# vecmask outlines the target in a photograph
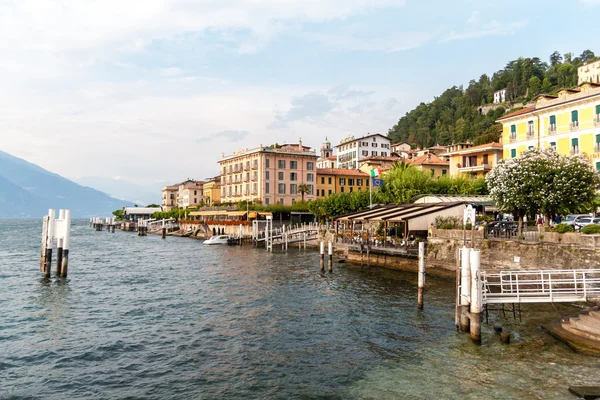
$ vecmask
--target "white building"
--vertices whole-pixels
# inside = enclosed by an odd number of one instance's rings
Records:
[[[203,186],[204,182],[199,180],[195,185],[187,187],[183,190],[183,197],[182,208],[194,207],[202,202],[204,195],[203,190]]]
[[[336,146],[337,152],[337,168],[354,169],[358,169],[360,161],[369,156],[390,156],[390,150],[391,142],[389,138],[381,134],[372,134],[356,139],[352,136],[343,140]]]
[[[499,90],[494,93],[494,103],[502,103],[506,101],[506,97],[507,89],[505,88],[500,90]]]
[[[177,204],[178,208],[182,209],[187,207],[184,204],[184,197],[186,189],[190,187],[195,186],[197,185],[197,181],[191,179],[187,179],[187,180],[180,183],[178,187],[177,200]]]
[[[334,152],[331,144],[326,137],[325,141],[322,145],[320,152],[320,156],[317,160],[317,168],[320,169],[332,168],[336,168],[337,162],[337,157],[333,154]]]
[[[600,83],[600,60],[590,62],[578,68],[578,84],[586,83]]]

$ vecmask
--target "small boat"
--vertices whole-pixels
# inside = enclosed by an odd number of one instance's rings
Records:
[[[216,235],[211,237],[202,244],[206,245],[227,244],[231,238],[231,236],[229,235]]]

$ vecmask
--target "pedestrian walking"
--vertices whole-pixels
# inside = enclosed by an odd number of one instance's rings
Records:
[[[544,230],[543,223],[543,219],[540,215],[537,220],[537,225],[539,234],[543,234]]]

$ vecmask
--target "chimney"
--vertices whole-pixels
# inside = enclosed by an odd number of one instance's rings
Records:
[[[427,162],[430,162],[431,160],[431,154],[429,153],[427,153]]]
[[[301,138],[299,138],[299,145],[298,145],[300,150],[303,150],[303,147]]]

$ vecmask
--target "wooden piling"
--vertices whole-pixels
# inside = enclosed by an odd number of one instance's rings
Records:
[[[328,272],[331,273],[333,272],[333,249],[332,242],[328,242]]]
[[[324,257],[325,257],[324,250],[324,243],[322,240],[320,243],[320,268],[321,272],[324,272],[325,270]]]
[[[426,266],[425,257],[425,242],[419,242],[418,251],[418,263],[419,267],[418,276],[418,309],[421,310],[423,309],[423,299],[425,283],[425,270]]]
[[[461,277],[460,272],[461,264],[460,257],[461,253],[460,248],[457,247],[455,252],[456,262],[456,284],[455,286],[456,290],[455,319],[455,326],[457,330],[460,330],[460,285]]]
[[[463,333],[469,332],[470,320],[469,322],[470,296],[470,253],[471,249],[464,246],[461,250],[461,288],[460,304],[461,308],[460,323],[460,328]]]
[[[68,272],[68,267],[69,253],[70,241],[71,219],[71,210],[65,210],[64,222],[63,241],[63,252],[62,256],[61,277],[66,279]]]
[[[471,281],[470,312],[470,336],[474,343],[481,344],[481,322],[482,300],[482,291],[480,277],[480,250],[476,249],[471,249],[470,254]]]
[[[166,229],[164,226],[162,229],[162,239],[165,239],[166,237]]]
[[[60,238],[58,240],[57,247],[56,268],[56,275],[60,277],[62,269],[63,253],[63,240],[64,239]]]
[[[510,340],[511,336],[510,333],[506,332],[502,332],[501,334],[500,332],[500,342],[503,344],[510,344]]]

